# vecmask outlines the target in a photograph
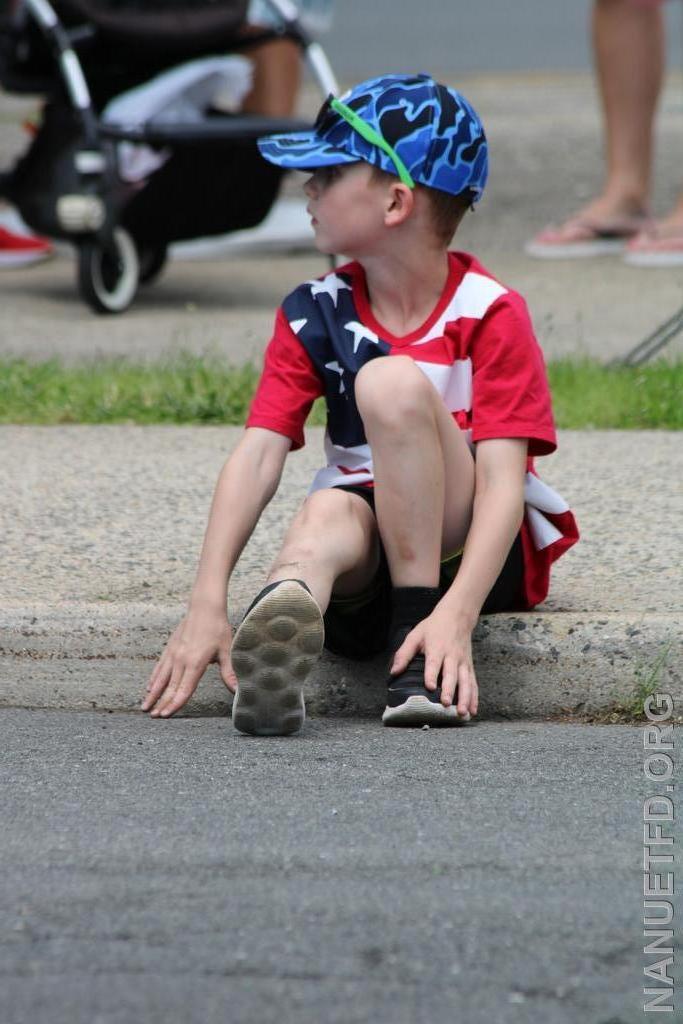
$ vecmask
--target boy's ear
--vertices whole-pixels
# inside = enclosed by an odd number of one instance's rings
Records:
[[[412,213],[415,201],[414,191],[400,181],[391,183],[388,189],[385,212],[385,226],[397,226],[404,222]]]

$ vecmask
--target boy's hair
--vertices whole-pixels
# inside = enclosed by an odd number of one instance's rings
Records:
[[[464,215],[472,207],[472,200],[468,192],[460,195],[453,195],[438,189],[425,186],[417,186],[429,199],[432,223],[437,240],[444,245],[449,245]],[[388,181],[396,183],[396,177],[376,166],[372,166],[371,180],[377,183],[382,183]]]

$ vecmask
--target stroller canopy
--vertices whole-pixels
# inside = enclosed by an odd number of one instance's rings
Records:
[[[68,24],[82,21],[94,26],[109,39],[139,48],[159,51],[206,52],[223,48],[233,42],[236,34],[245,21],[249,0],[147,0],[143,3],[135,0],[58,0],[54,5],[56,13]]]

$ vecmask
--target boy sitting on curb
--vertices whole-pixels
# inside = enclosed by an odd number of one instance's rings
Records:
[[[220,473],[189,608],[154,669],[142,707],[156,717],[169,717],[189,700],[208,664],[217,659],[225,686],[235,693],[233,722],[240,731],[260,735],[291,733],[304,723],[303,683],[323,648],[351,658],[370,657],[388,648],[392,661],[384,721],[386,725],[458,724],[477,712],[478,694],[470,640],[479,614],[531,607],[547,596],[550,564],[578,539],[577,527],[565,501],[533,473],[532,457],[553,452],[556,441],[544,364],[522,297],[501,285],[471,255],[447,249],[463,214],[480,198],[487,176],[487,145],[480,119],[462,96],[425,75],[388,75],[360,84],[341,100],[327,99],[312,131],[263,139],[260,150],[271,163],[312,172],[305,186],[318,249],[325,253],[347,253],[354,261],[290,293],[279,310],[244,435]],[[314,399],[324,394],[327,402],[326,466],[317,473],[308,497],[291,524],[263,591],[255,598],[233,640],[226,609],[227,585],[237,560],[279,482],[287,453],[304,444],[303,426]]]

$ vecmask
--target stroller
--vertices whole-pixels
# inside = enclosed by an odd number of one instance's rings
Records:
[[[164,268],[169,243],[253,227],[266,217],[277,195],[283,171],[261,159],[255,140],[263,135],[310,127],[297,120],[216,112],[208,98],[220,72],[234,75],[245,58],[214,56],[247,52],[251,45],[284,35],[298,43],[324,96],[339,90],[325,53],[302,27],[292,0],[267,0],[278,27],[245,31],[248,0],[57,0],[18,0],[0,20],[0,85],[9,93],[40,94],[46,98],[41,125],[29,149],[10,172],[0,176],[0,195],[16,205],[27,224],[37,233],[72,242],[76,248],[78,285],[81,296],[97,314],[122,313],[134,299],[139,285],[152,281]],[[132,117],[126,98],[156,96],[167,82],[180,93],[161,113]],[[138,172],[124,171],[125,157],[131,158]]]

